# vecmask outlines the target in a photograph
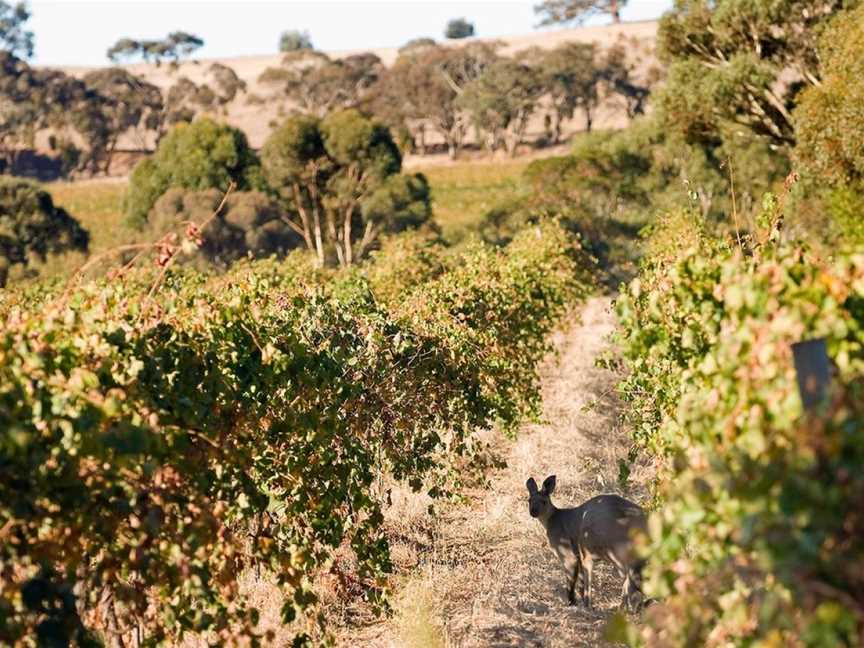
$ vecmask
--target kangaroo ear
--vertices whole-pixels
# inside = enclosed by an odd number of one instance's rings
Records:
[[[543,489],[547,495],[551,495],[555,489],[556,483],[556,475],[551,475],[544,480],[543,485]]]
[[[533,477],[527,480],[526,486],[530,494],[533,495],[538,492],[538,488],[536,482]]]

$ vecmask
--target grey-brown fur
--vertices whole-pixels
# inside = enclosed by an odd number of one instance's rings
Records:
[[[594,563],[599,560],[612,562],[624,578],[621,606],[630,607],[634,594],[641,593],[640,582],[641,563],[632,551],[632,537],[635,530],[645,530],[646,520],[643,510],[636,504],[617,495],[599,495],[574,508],[558,508],[550,501],[557,479],[553,474],[544,480],[542,489],[538,489],[535,480],[531,477],[526,484],[529,494],[529,513],[540,521],[546,530],[550,545],[561,561],[568,578],[568,599],[571,604],[576,604],[575,591],[581,573],[580,597],[584,605],[590,608],[593,570]]]

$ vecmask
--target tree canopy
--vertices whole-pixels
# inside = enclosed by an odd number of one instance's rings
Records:
[[[274,201],[272,197],[260,191],[233,191],[225,200],[221,210],[216,211],[224,199],[224,193],[217,189],[193,190],[175,187],[165,192],[156,202],[148,216],[147,230],[157,236],[179,231],[189,221],[206,223],[199,233],[201,244],[197,252],[187,257],[193,263],[204,261],[224,267],[235,261],[248,255],[261,258],[274,254],[282,256],[298,245],[299,239],[283,218],[284,209]]]
[[[0,0],[0,49],[21,58],[28,59],[32,57],[34,48],[34,37],[33,32],[26,29],[25,24],[29,21],[31,14],[25,2],[18,2],[14,4]]]
[[[241,191],[261,187],[259,162],[242,131],[208,118],[200,118],[191,123],[179,123],[161,140],[153,157],[140,161],[131,174],[125,204],[127,216],[131,223],[141,226],[147,219],[150,211],[160,196],[173,187],[200,190],[214,188],[224,193],[232,183]]]
[[[501,143],[511,156],[515,154],[517,146],[522,142],[528,122],[545,90],[538,72],[529,66],[511,59],[504,58],[491,63],[483,73],[466,85],[458,100],[458,104],[468,112],[479,131],[485,134],[487,148],[495,151]]]
[[[128,38],[121,38],[105,53],[112,62],[117,62],[139,58],[146,62],[153,61],[158,65],[164,60],[171,59],[176,63],[192,54],[204,45],[204,40],[193,34],[182,31],[176,31],[169,34],[166,38],[159,40],[139,40]]]
[[[84,83],[99,94],[105,130],[104,137],[100,139],[100,145],[91,154],[94,165],[102,164],[102,170],[107,174],[109,170],[112,157],[120,136],[129,130],[142,126],[147,130],[158,131],[162,123],[163,101],[159,88],[133,75],[122,68],[115,67],[98,69],[88,73],[83,78]]]
[[[241,93],[246,91],[246,84],[231,67],[215,62],[208,67],[206,75],[210,83],[197,84],[185,76],[181,76],[166,92],[164,103],[164,122],[170,125],[186,121],[192,121],[199,112],[219,113]]]
[[[274,88],[277,96],[285,98],[292,102],[301,111],[322,117],[334,110],[355,107],[363,100],[384,70],[380,58],[371,53],[361,53],[334,60],[322,53],[310,50],[301,50],[285,55],[280,67],[267,68],[259,77],[259,82]]]
[[[626,5],[628,0],[544,0],[539,4],[535,6],[535,12],[541,16],[543,25],[574,22],[581,23],[593,16],[599,14],[608,14],[616,24],[621,22],[620,11]]]
[[[562,122],[566,119],[572,119],[578,109],[585,115],[586,130],[590,132],[593,124],[594,112],[600,101],[600,84],[602,73],[598,66],[598,57],[597,46],[592,43],[569,42],[550,50],[533,49],[523,54],[523,58],[538,70],[544,90],[548,93],[551,110],[551,120],[550,129],[553,143],[560,141]]]
[[[864,4],[855,9],[841,13],[832,22],[820,40],[819,55],[822,65],[822,83],[808,88],[802,95],[793,115],[798,143],[794,155],[807,172],[819,180],[841,185],[851,183],[864,183]]]
[[[475,34],[475,29],[474,24],[468,21],[464,18],[456,18],[451,20],[446,24],[444,35],[446,39],[461,39],[474,36]]]
[[[37,132],[43,129],[59,131],[70,129],[80,134],[90,147],[91,153],[98,158],[100,151],[104,151],[109,134],[108,118],[103,109],[108,100],[83,81],[58,70],[43,68],[32,68],[27,63],[7,52],[0,51],[0,145],[7,167],[12,166],[19,149],[33,146]],[[91,156],[86,162],[96,159]]]
[[[64,210],[54,205],[50,194],[29,181],[0,176],[0,287],[5,286],[12,266],[28,267],[35,260],[45,261],[47,256],[72,250],[87,251],[90,234]]]
[[[473,42],[463,47],[450,47],[428,46],[409,50],[401,54],[393,66],[382,77],[373,94],[373,105],[377,112],[386,116],[393,121],[401,120],[408,124],[415,136],[422,138],[424,129],[427,123],[440,134],[447,146],[450,157],[455,157],[462,145],[469,123],[469,116],[457,101],[469,83],[478,78],[486,68],[499,58],[497,54],[498,43]]]
[[[308,31],[290,30],[281,33],[279,41],[279,52],[288,52],[300,50],[310,50],[314,48]]]
[[[725,125],[735,125],[767,139],[775,146],[790,148],[796,143],[792,111],[803,88],[821,83],[816,44],[820,33],[832,16],[851,3],[847,0],[785,0],[774,2],[755,0],[676,0],[674,8],[662,18],[657,36],[661,59],[669,66],[666,84],[658,99],[659,108],[667,117],[667,122],[692,140],[714,141]]]
[[[388,130],[382,125],[365,117],[358,111],[350,109],[332,113],[322,120],[309,114],[290,118],[272,133],[262,149],[262,166],[267,183],[277,191],[297,218],[290,220],[292,227],[303,239],[308,249],[314,252],[320,266],[326,263],[332,251],[340,265],[351,265],[371,251],[382,233],[396,231],[425,222],[430,217],[428,184],[421,175],[401,176],[401,155]]]

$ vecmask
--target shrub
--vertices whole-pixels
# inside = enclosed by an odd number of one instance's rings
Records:
[[[842,13],[835,18],[821,40],[820,51],[824,76],[822,84],[807,89],[802,95],[794,115],[799,143],[795,151],[795,157],[805,170],[819,180],[837,185],[864,180],[864,4],[859,9]]]
[[[209,261],[224,266],[242,257],[249,255],[261,257],[273,254],[282,255],[299,244],[299,238],[283,219],[283,210],[268,195],[256,191],[231,193],[216,216],[208,221],[209,217],[215,213],[223,198],[222,192],[216,189],[193,191],[173,187],[160,197],[148,217],[148,226],[154,233],[161,235],[170,231],[181,232],[183,223],[209,221],[199,234],[203,241],[199,254]]]
[[[203,117],[189,124],[185,123],[178,124],[162,139],[154,156],[139,163],[131,175],[124,207],[130,223],[140,226],[146,222],[147,216],[158,198],[170,188],[177,187],[195,190],[215,189],[225,192],[233,182],[240,191],[263,188],[258,159],[241,130]]]
[[[830,225],[841,238],[854,243],[862,241],[862,209],[864,205],[864,4],[857,9],[841,13],[834,18],[820,41],[819,51],[824,75],[821,85],[808,88],[802,95],[793,115],[798,143],[793,153],[811,193],[821,200],[830,217]]]
[[[0,176],[0,287],[5,286],[11,268],[16,265],[26,267],[35,259],[45,262],[47,256],[72,250],[87,251],[89,242],[89,233],[63,209],[55,206],[50,195],[30,181]]]
[[[652,233],[641,275],[624,290],[618,302],[619,338],[628,370],[621,389],[636,442],[658,455],[660,509],[652,516],[646,590],[662,602],[650,609],[642,627],[629,629],[628,643],[641,646],[784,645],[823,647],[860,645],[864,623],[864,516],[864,448],[861,376],[864,372],[864,259],[860,254],[840,255],[828,262],[799,247],[779,243],[780,204],[772,195],[766,201],[755,243],[741,245],[707,234],[695,214],[677,214],[663,220]],[[824,338],[836,369],[830,401],[810,414],[802,412],[790,345],[812,338]]]

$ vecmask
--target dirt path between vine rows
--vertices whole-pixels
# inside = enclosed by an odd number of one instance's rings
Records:
[[[493,472],[486,487],[472,490],[464,504],[443,506],[435,519],[425,515],[425,503],[407,496],[393,506],[394,557],[401,573],[395,597],[396,613],[390,620],[340,632],[340,644],[383,648],[544,646],[604,646],[603,629],[620,596],[620,580],[604,565],[595,574],[595,612],[567,606],[564,575],[547,544],[542,526],[528,515],[525,482],[530,475],[539,480],[550,474],[557,474],[558,488],[555,500],[559,506],[572,506],[602,492],[618,492],[618,460],[627,455],[627,434],[617,426],[619,403],[614,393],[615,374],[595,365],[595,360],[606,348],[614,323],[610,297],[591,297],[572,324],[554,338],[559,356],[543,366],[544,423],[524,426],[516,440],[489,435],[496,456],[506,462],[506,467]],[[651,471],[647,466],[635,466],[625,495],[641,502]]]

